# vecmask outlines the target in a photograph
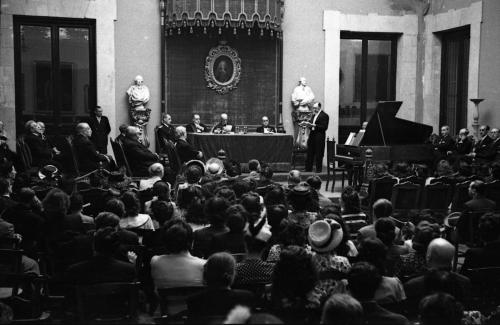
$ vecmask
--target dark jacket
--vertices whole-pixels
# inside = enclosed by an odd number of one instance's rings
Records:
[[[500,240],[487,243],[484,247],[472,248],[468,249],[465,254],[465,258],[464,263],[461,270],[463,274],[467,275],[467,271],[468,269],[488,267],[500,267]]]
[[[187,132],[190,133],[202,133],[198,131],[194,123],[190,123],[185,126]],[[198,124],[204,128],[203,132],[208,132],[210,131],[208,127],[204,124],[202,123]]]
[[[111,257],[96,255],[90,259],[70,266],[66,273],[66,278],[69,283],[74,284],[92,284],[110,282],[131,282],[135,280],[136,276],[136,269],[134,265],[130,263],[117,260]]]
[[[175,142],[175,128],[171,125],[162,124],[158,127],[157,132],[157,134],[161,149],[163,149],[164,144],[163,140],[172,141],[170,142]]]
[[[37,246],[44,234],[43,230],[45,221],[40,215],[36,213],[29,207],[24,204],[18,203],[4,212],[3,218],[14,225],[15,232],[22,236],[22,240],[19,247],[25,251],[26,255],[33,256],[37,251]]]
[[[228,232],[216,235],[213,238],[211,246],[211,253],[221,252],[224,251],[228,252],[232,254],[246,253],[245,233],[241,232],[241,233]]]
[[[52,159],[52,148],[47,140],[42,138],[41,136],[31,133],[24,136],[25,142],[29,148],[32,156],[32,166],[42,167],[50,163]]]
[[[260,125],[262,126],[257,127],[256,132],[259,133],[264,133],[264,126]],[[270,132],[276,133],[276,131],[275,127],[269,125],[269,126],[266,127],[268,128]]]
[[[138,141],[127,138],[123,139],[123,146],[124,152],[134,176],[149,176],[148,169],[153,163],[158,162],[158,156],[150,151],[150,150]]]
[[[472,140],[468,137],[463,141],[460,141],[460,140],[456,142],[455,147],[456,153],[461,156],[467,155],[468,154],[472,152],[473,144]]]
[[[195,159],[198,159],[197,154],[198,156],[199,151],[195,149],[192,145],[185,140],[181,139],[179,139],[176,144],[177,151],[181,164],[188,161]]]
[[[81,134],[77,134],[73,140],[73,144],[75,151],[79,169],[83,173],[87,173],[96,169],[99,167],[99,161],[107,161],[106,156],[97,152],[95,144],[88,138]]]
[[[212,247],[212,242],[213,238],[217,235],[223,234],[228,232],[230,230],[225,226],[221,226],[217,227],[213,226],[210,226],[205,228],[200,229],[194,232],[193,255],[203,258],[208,258]]]
[[[364,324],[371,325],[384,325],[388,324],[395,325],[405,325],[410,324],[407,318],[402,315],[391,312],[383,308],[373,301],[366,302],[362,302],[363,309],[364,313]]]
[[[226,125],[224,125],[220,122],[218,123],[213,127],[212,132],[217,133],[218,133],[222,132],[224,128],[227,128],[229,132],[232,132],[234,129],[234,127],[231,122],[228,121]]]
[[[437,140],[437,142],[435,146],[435,150],[439,151],[439,152],[442,156],[446,156],[448,151],[453,151],[455,148],[455,141],[451,136],[447,135],[448,136],[439,136]]]
[[[92,129],[92,135],[90,140],[94,143],[98,151],[103,154],[107,153],[108,136],[111,130],[108,118],[102,115],[100,123],[95,116],[91,116],[86,121]]]
[[[465,210],[470,211],[479,211],[486,210],[484,211],[494,210],[496,207],[496,203],[493,201],[486,198],[476,198],[478,199],[473,199],[466,202],[465,205]]]
[[[188,298],[187,302],[188,308],[188,314],[195,317],[212,316],[224,316],[237,305],[243,305],[252,308],[254,304],[254,296],[251,292],[244,290],[218,289],[210,289],[210,288]]]
[[[6,210],[10,208],[15,206],[18,203],[15,201],[10,197],[4,196],[0,196],[0,215]]]
[[[495,158],[496,152],[494,148],[493,147],[493,140],[491,137],[487,136],[485,138],[477,142],[474,146],[475,157],[477,162],[481,163],[485,163],[490,162]]]

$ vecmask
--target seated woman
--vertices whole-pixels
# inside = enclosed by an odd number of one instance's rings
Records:
[[[151,260],[151,276],[154,282],[156,288],[169,288],[176,287],[199,286],[203,286],[203,266],[206,260],[192,256],[189,252],[193,243],[193,232],[190,226],[184,221],[179,219],[169,221],[165,227],[164,240],[164,245],[169,254],[157,256],[153,256]]]
[[[198,318],[219,316],[224,319],[228,312],[237,305],[247,306],[251,308],[254,304],[254,296],[250,291],[231,289],[234,280],[236,263],[234,258],[228,253],[222,252],[211,255],[204,266],[203,277],[206,288],[204,291],[189,297],[187,302],[189,317]]]
[[[349,228],[351,234],[356,234],[358,230],[367,225],[367,217],[365,213],[361,211],[359,193],[351,186],[347,186],[342,190],[341,198],[342,218],[346,224]]]
[[[154,225],[150,216],[146,214],[140,214],[140,202],[136,194],[131,191],[127,191],[122,195],[121,199],[125,207],[125,214],[120,221],[120,227],[128,230],[139,229],[150,230],[154,231]]]

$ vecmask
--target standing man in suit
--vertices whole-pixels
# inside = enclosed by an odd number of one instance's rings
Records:
[[[495,153],[494,161],[498,162],[499,160],[500,162],[500,136],[499,132],[500,132],[498,128],[493,128],[490,133],[491,137],[493,140],[492,146]]]
[[[317,102],[312,105],[313,115],[310,121],[301,122],[306,126],[310,128],[310,134],[307,143],[306,171],[312,171],[313,160],[315,161],[316,167],[316,173],[320,173],[322,169],[323,158],[324,154],[326,133],[329,123],[329,117],[322,109],[320,102]]]
[[[96,106],[93,113],[90,117],[87,122],[92,130],[92,136],[90,139],[95,145],[97,150],[102,154],[107,154],[108,137],[111,131],[109,121],[107,117],[102,115],[103,110],[100,106]]]
[[[209,128],[201,122],[201,119],[199,114],[193,114],[193,118],[191,123],[187,124],[185,127],[187,132],[190,133],[199,133],[208,132],[209,130]]]
[[[134,126],[129,126],[127,129],[126,136],[123,141],[123,146],[124,152],[127,158],[130,168],[133,172],[135,176],[140,177],[145,176],[149,176],[148,168],[154,163],[159,162],[159,157],[156,153],[152,153],[146,146],[139,142],[139,128]]]
[[[73,140],[73,144],[77,158],[80,172],[85,174],[99,168],[99,162],[104,163],[106,169],[111,159],[107,156],[98,152],[96,148],[94,143],[89,140],[92,135],[92,131],[90,127],[87,123],[79,123],[76,127],[76,134]]]
[[[258,133],[276,133],[276,129],[272,126],[269,125],[269,119],[267,116],[263,116],[262,119],[262,125],[257,128],[256,131]]]
[[[488,134],[490,127],[487,125],[480,125],[479,132],[480,140],[477,141],[473,148],[473,152],[469,155],[474,158],[477,163],[482,164],[488,163],[492,162],[496,154],[496,153],[493,147],[493,140]]]

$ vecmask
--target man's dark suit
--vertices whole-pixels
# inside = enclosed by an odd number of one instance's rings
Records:
[[[197,150],[190,144],[185,140],[181,139],[179,139],[176,144],[177,151],[181,164],[194,159],[198,159],[198,155],[199,151]]]
[[[234,131],[234,127],[231,122],[228,122],[224,125],[220,122],[216,124],[212,130],[212,132],[216,133],[220,133],[226,129],[228,129],[227,132],[231,132]]]
[[[85,136],[81,134],[77,134],[73,140],[73,144],[77,158],[79,168],[81,173],[87,173],[96,169],[99,167],[99,162],[107,162],[106,156],[97,152],[96,148],[93,142]]]
[[[187,132],[190,133],[196,133],[209,132],[209,128],[201,122],[199,125],[204,128],[204,130],[202,131],[198,131],[195,124],[194,123],[190,123],[185,126]]]
[[[0,196],[0,214],[5,210],[13,207],[18,203],[11,198],[12,197],[6,196]]]
[[[322,168],[322,164],[324,153],[326,133],[329,123],[329,116],[321,110],[315,122],[316,126],[312,129],[311,129],[307,143],[306,171],[312,171],[313,160],[316,162],[316,172],[321,172]],[[314,114],[309,122],[313,123],[314,119]]]
[[[264,133],[264,126],[260,125],[262,126],[259,126],[256,130],[257,133]],[[268,128],[270,132],[275,133],[276,133],[276,129],[272,126],[268,126],[265,128]]]
[[[92,135],[90,139],[95,145],[98,151],[103,154],[107,154],[108,137],[111,130],[108,118],[106,116],[102,116],[100,122],[99,122],[95,116],[91,116],[86,122],[88,123],[92,130]]]
[[[88,260],[70,266],[67,271],[67,279],[70,284],[91,284],[111,282],[132,282],[136,277],[136,270],[133,264],[117,260],[111,257],[108,257],[97,255]]]
[[[468,269],[490,267],[500,267],[500,240],[499,240],[486,243],[484,247],[472,248],[468,249],[465,254],[465,259],[461,271],[464,275],[468,275],[466,271]]]
[[[460,140],[456,142],[455,149],[456,153],[461,157],[466,155],[472,152],[473,145],[473,141],[468,137],[462,141]]]
[[[434,148],[435,160],[436,163],[443,159],[447,159],[447,152],[452,151],[455,149],[455,142],[453,138],[451,136],[447,135],[448,136],[439,136],[436,144]]]
[[[162,124],[158,127],[157,132],[157,134],[160,139],[167,140],[173,142],[175,142],[175,128],[171,125]],[[163,149],[163,142],[159,140],[161,148]]]
[[[493,147],[493,139],[488,136],[484,136],[486,137],[477,142],[474,146],[475,158],[478,163],[488,163],[492,161],[495,157],[496,153]]]
[[[45,221],[40,215],[35,212],[25,203],[19,203],[4,211],[3,217],[6,221],[12,223],[16,232],[22,236],[22,240],[19,247],[24,250],[27,256],[34,257],[37,252],[37,244],[41,243],[44,233],[43,233]]]
[[[43,138],[39,135],[31,133],[24,137],[26,143],[30,150],[32,157],[32,166],[42,167],[48,164],[52,164],[52,148],[46,139],[41,139]]]
[[[124,152],[126,156],[131,169],[135,176],[149,176],[148,170],[149,166],[159,161],[158,156],[150,151],[150,150],[138,141],[127,138],[124,138],[123,142],[123,146]]]
[[[374,301],[361,302],[363,309],[363,316],[364,324],[371,325],[380,325],[384,324],[399,325],[406,325],[410,324],[407,318],[402,315],[391,312],[383,308]]]
[[[495,139],[492,144],[493,149],[495,153],[495,158],[493,159],[497,162],[500,162],[500,137],[496,139]]]
[[[485,213],[494,211],[496,207],[496,203],[493,201],[486,198],[477,198],[467,201],[464,205],[464,210],[461,217],[459,219],[457,225],[457,230],[460,237],[463,241],[474,240],[474,238],[470,238],[471,235],[470,228],[477,229],[479,222],[480,217]]]

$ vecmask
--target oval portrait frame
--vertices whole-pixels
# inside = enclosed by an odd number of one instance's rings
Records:
[[[236,89],[241,77],[241,61],[236,50],[226,45],[220,45],[210,49],[209,53],[205,61],[205,78],[207,82],[207,87],[213,89],[220,94],[225,94],[234,89]]]

